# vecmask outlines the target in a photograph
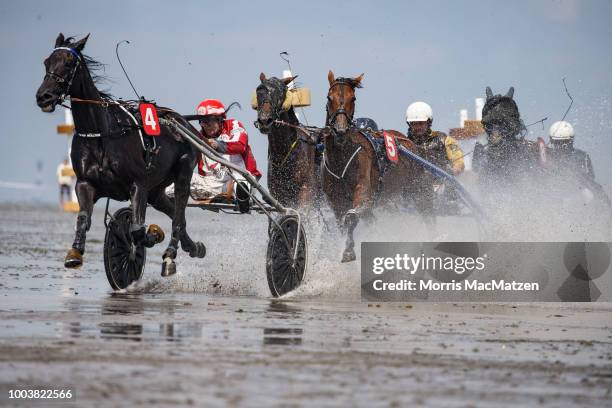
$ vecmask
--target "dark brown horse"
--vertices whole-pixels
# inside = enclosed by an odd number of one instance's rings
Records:
[[[430,175],[414,162],[400,155],[397,164],[379,165],[377,144],[372,142],[357,128],[352,123],[355,107],[355,89],[360,88],[363,74],[355,78],[336,78],[330,69],[328,76],[329,84],[326,125],[328,129],[324,137],[325,151],[323,159],[322,182],[324,191],[335,215],[342,227],[346,228],[347,236],[346,245],[341,262],[348,262],[356,259],[354,248],[354,231],[362,215],[369,215],[374,207],[390,201],[413,198],[418,212],[425,216],[427,222],[433,222],[433,184]],[[390,130],[385,132],[392,136],[397,143],[416,153],[417,147],[400,132]],[[373,136],[380,138],[384,132],[379,132]]]
[[[526,177],[532,178],[542,174],[541,155],[541,146],[536,142],[525,140],[526,129],[520,115],[517,103],[513,98],[515,88],[511,87],[505,95],[498,94],[494,95],[490,88],[486,86],[486,101],[482,111],[482,123],[487,135],[487,143],[486,148],[478,142],[474,150],[473,166],[475,170],[480,173],[480,183],[489,188],[495,188],[501,185],[507,186],[517,182]]]
[[[43,112],[52,112],[68,95],[71,99],[76,131],[72,140],[71,157],[77,180],[75,187],[80,209],[77,218],[75,240],[65,259],[65,266],[69,268],[80,267],[83,262],[82,256],[85,250],[86,234],[90,227],[92,210],[97,200],[106,196],[121,201],[131,200],[133,212],[131,234],[136,246],[151,246],[163,240],[163,233],[157,228],[146,230],[144,225],[147,203],[172,218],[172,237],[163,255],[162,276],[171,275],[177,270],[174,262],[179,240],[183,249],[192,256],[203,257],[206,249],[202,243],[192,241],[186,230],[185,209],[189,195],[190,179],[198,157],[197,151],[170,128],[162,126],[160,135],[155,138],[156,150],[147,155],[144,149],[140,127],[135,118],[139,115],[133,104],[119,103],[97,89],[89,69],[97,63],[82,54],[88,37],[75,41],[60,34],[56,40],[54,49],[44,62],[46,73],[43,81],[36,95],[37,103]],[[191,125],[179,115],[168,109],[159,108],[160,117],[171,117],[186,126]],[[175,200],[170,200],[164,190],[171,183],[175,183]]]
[[[268,136],[268,187],[272,196],[285,206],[294,207],[309,205],[318,197],[319,184],[315,167],[315,146],[311,135],[305,133],[298,120],[293,107],[283,105],[288,91],[287,85],[296,78],[279,79],[274,77],[266,78],[265,73],[260,73],[260,85],[256,88],[257,104],[257,120],[254,125],[264,134]]]

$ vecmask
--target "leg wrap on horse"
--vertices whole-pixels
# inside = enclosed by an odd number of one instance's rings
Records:
[[[87,211],[81,211],[77,214],[77,218],[76,229],[79,230],[84,230],[86,233],[90,228],[90,219],[89,215]]]
[[[90,227],[90,219],[89,215],[87,211],[80,211],[77,216],[76,226],[76,230],[75,239],[72,248],[76,249],[83,255],[85,248],[85,242],[86,234]]]
[[[343,226],[349,230],[350,230],[354,229],[358,222],[359,218],[359,212],[355,209],[351,209],[346,212],[346,213],[343,218]]]
[[[143,225],[136,224],[132,224],[130,230],[133,242],[137,245],[141,245],[145,242],[146,234],[145,226]]]
[[[345,249],[342,258],[342,262],[350,262],[355,260],[356,256],[354,250],[354,244],[355,244],[353,235],[356,227],[359,221],[359,212],[355,209],[351,209],[344,215],[343,220],[343,225],[347,231],[347,237]]]

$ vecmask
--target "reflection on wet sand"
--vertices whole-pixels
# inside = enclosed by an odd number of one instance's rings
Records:
[[[302,345],[303,328],[299,327],[269,327],[263,329],[263,345]],[[288,325],[294,326],[298,323],[301,316],[301,309],[295,306],[291,306],[284,302],[272,300],[265,312],[265,317],[271,319],[281,319],[279,320],[290,319],[294,321],[290,322],[282,322]]]
[[[303,329],[299,328],[292,329],[286,328],[264,328],[263,331],[264,335],[263,342],[264,345],[302,345],[302,339]]]
[[[99,338],[107,340],[125,340],[139,342],[144,340],[153,341],[158,340],[168,342],[174,342],[179,341],[183,338],[202,338],[203,323],[193,322],[177,325],[173,322],[164,321],[157,323],[161,318],[165,320],[174,318],[177,307],[176,303],[171,301],[153,302],[149,299],[145,299],[140,295],[114,293],[103,299],[96,312],[97,307],[86,303],[70,301],[65,304],[68,313],[79,317],[80,321],[60,323],[60,336],[65,333],[69,338]],[[151,324],[130,321],[107,321],[114,316],[121,320],[127,317],[136,317],[140,318],[145,315],[151,315],[155,316]],[[99,323],[86,323],[87,319],[82,318],[92,312],[99,315],[103,321]]]

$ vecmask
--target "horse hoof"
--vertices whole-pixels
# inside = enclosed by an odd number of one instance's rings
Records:
[[[81,253],[77,249],[71,248],[68,252],[65,258],[64,265],[67,269],[68,268],[72,269],[81,267],[83,263],[83,258]]]
[[[163,242],[165,238],[165,236],[164,232],[161,227],[155,224],[151,224],[148,228],[147,233],[147,235],[153,235],[154,237],[154,244],[157,244]]]
[[[195,245],[194,249],[191,249],[193,250],[189,252],[190,257],[204,258],[206,254],[206,248],[204,244],[200,242],[196,242]]]
[[[161,276],[164,277],[168,277],[173,275],[176,274],[176,264],[172,259],[168,258],[167,259],[163,261],[162,266]]]
[[[356,260],[356,256],[354,252],[355,251],[345,251],[343,254],[341,262],[343,263],[350,262]]]

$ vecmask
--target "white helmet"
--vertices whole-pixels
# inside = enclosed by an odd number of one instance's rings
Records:
[[[419,122],[424,121],[433,120],[433,112],[431,107],[427,103],[418,101],[410,104],[406,110],[406,122]]]
[[[574,131],[573,126],[569,123],[565,121],[556,121],[550,128],[549,133],[551,140],[569,140],[573,139],[575,134]]]

